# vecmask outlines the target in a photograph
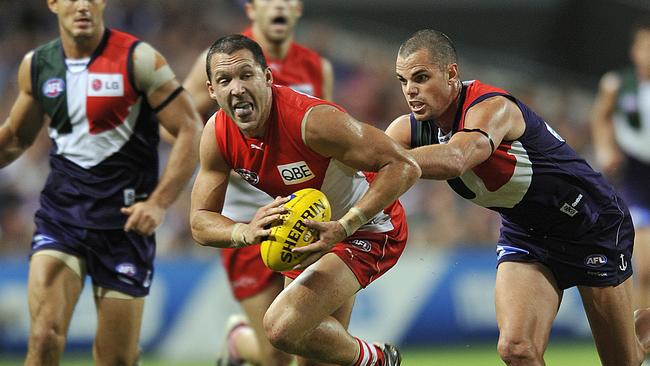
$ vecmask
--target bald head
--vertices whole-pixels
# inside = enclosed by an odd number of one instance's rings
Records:
[[[432,62],[442,70],[446,69],[447,65],[457,62],[457,55],[454,45],[448,36],[441,32],[430,29],[423,29],[415,33],[400,46],[398,53],[398,57],[405,58],[417,51],[422,50],[426,50],[431,58]]]

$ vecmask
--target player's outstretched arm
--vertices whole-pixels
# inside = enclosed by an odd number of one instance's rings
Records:
[[[502,140],[514,140],[520,137],[526,128],[520,109],[505,97],[495,96],[477,104],[467,112],[465,118],[464,129],[454,134],[447,144],[440,144],[430,145],[414,148],[409,151],[422,169],[422,177],[426,179],[446,180],[460,176],[470,169],[480,164],[488,159]],[[410,146],[410,135],[407,135],[406,129],[410,132],[410,123],[407,116],[402,116],[394,121],[387,130],[387,134],[398,141],[403,145]]]
[[[615,109],[621,82],[620,77],[616,74],[611,72],[606,74],[601,78],[598,92],[591,111],[591,128],[594,147],[595,158],[597,163],[605,174],[612,174],[616,171],[623,161],[624,157],[620,150],[616,141],[613,120],[613,116]]]
[[[19,157],[34,141],[44,123],[44,112],[33,95],[32,91],[30,71],[33,53],[29,52],[23,59],[19,67],[18,74],[18,79],[19,93],[12,107],[8,117],[0,127],[0,167],[6,166]]]
[[[150,235],[161,222],[165,211],[178,196],[189,180],[195,170],[198,160],[198,146],[202,124],[199,116],[188,94],[181,87],[162,55],[145,43],[140,43],[134,52],[134,71],[136,86],[145,93],[149,103],[154,110],[160,123],[175,139],[168,160],[158,184],[147,200],[122,209],[123,213],[129,216],[125,226],[126,231],[133,230],[143,235]]]
[[[198,111],[201,116],[205,116],[215,108],[216,102],[210,98],[208,91],[207,84],[206,63],[207,49],[198,56],[189,73],[186,77],[183,83],[184,87],[191,96]]]
[[[307,113],[303,122],[305,144],[321,155],[331,157],[356,170],[378,173],[365,194],[341,220],[322,223],[308,221],[307,225],[320,231],[320,239],[311,245],[295,249],[296,252],[311,253],[301,264],[301,268],[308,266],[321,256],[335,244],[351,234],[400,196],[414,184],[421,174],[417,164],[404,149],[380,130],[368,124],[359,122],[347,114],[334,107],[321,105],[313,108]]]

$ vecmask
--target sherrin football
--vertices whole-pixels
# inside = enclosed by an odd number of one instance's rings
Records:
[[[318,233],[304,225],[304,220],[308,219],[316,221],[329,221],[331,216],[331,208],[327,197],[318,189],[306,188],[292,194],[289,201],[284,205],[288,212],[284,215],[282,224],[272,227],[268,239],[262,242],[260,250],[264,264],[273,271],[288,271],[301,261],[302,254],[291,252],[294,247],[303,247],[315,241]]]

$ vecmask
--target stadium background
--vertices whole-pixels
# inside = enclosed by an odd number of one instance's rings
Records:
[[[305,13],[297,29],[297,40],[315,49],[333,62],[336,82],[334,99],[359,119],[384,129],[396,116],[408,112],[393,70],[398,43],[419,28],[430,27],[447,32],[457,44],[463,80],[477,78],[509,90],[540,113],[573,146],[590,160],[591,152],[587,119],[600,74],[627,64],[628,26],[637,19],[650,17],[650,3],[642,0],[518,0],[410,0],[305,0]],[[426,365],[445,353],[451,354],[448,364],[481,350],[487,354],[486,364],[498,364],[494,348],[497,336],[492,292],[494,285],[494,248],[499,222],[497,216],[460,200],[441,182],[421,181],[402,198],[409,215],[410,239],[407,251],[397,267],[358,297],[352,324],[355,333],[373,339],[389,340],[402,344]],[[228,314],[236,310],[218,261],[218,251],[199,247],[191,239],[187,223],[190,187],[169,211],[158,233],[158,270],[146,309],[141,342],[148,355],[167,359],[172,364],[187,364],[188,360],[211,360],[221,341],[221,328]],[[19,356],[25,351],[29,320],[26,302],[27,254],[33,228],[32,217],[47,171],[48,137],[43,133],[35,145],[15,163],[0,171],[0,359]],[[108,26],[134,33],[163,52],[181,80],[185,76],[196,56],[220,35],[241,31],[247,24],[239,0],[109,0],[105,19]],[[57,36],[56,20],[42,0],[0,1],[0,120],[5,120],[16,94],[16,70],[21,57],[31,48]],[[567,349],[582,361],[576,363],[563,360],[553,364],[589,365],[596,361],[578,296],[572,291],[565,298],[555,327],[549,351]],[[87,285],[70,329],[69,352],[88,352],[94,331],[94,307]]]

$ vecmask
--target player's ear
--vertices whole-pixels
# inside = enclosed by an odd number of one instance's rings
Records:
[[[217,99],[214,89],[210,81],[208,80],[207,79],[206,83],[208,90],[208,91],[210,98],[216,101]]]
[[[448,82],[451,85],[457,82],[456,80],[459,79],[458,66],[456,63],[452,63],[447,66]]]
[[[265,71],[265,78],[267,86],[271,86],[273,83],[273,76],[270,68],[267,67]]]
[[[297,17],[300,18],[302,16],[303,12],[303,1],[301,0],[299,0],[296,9],[297,13]]]

